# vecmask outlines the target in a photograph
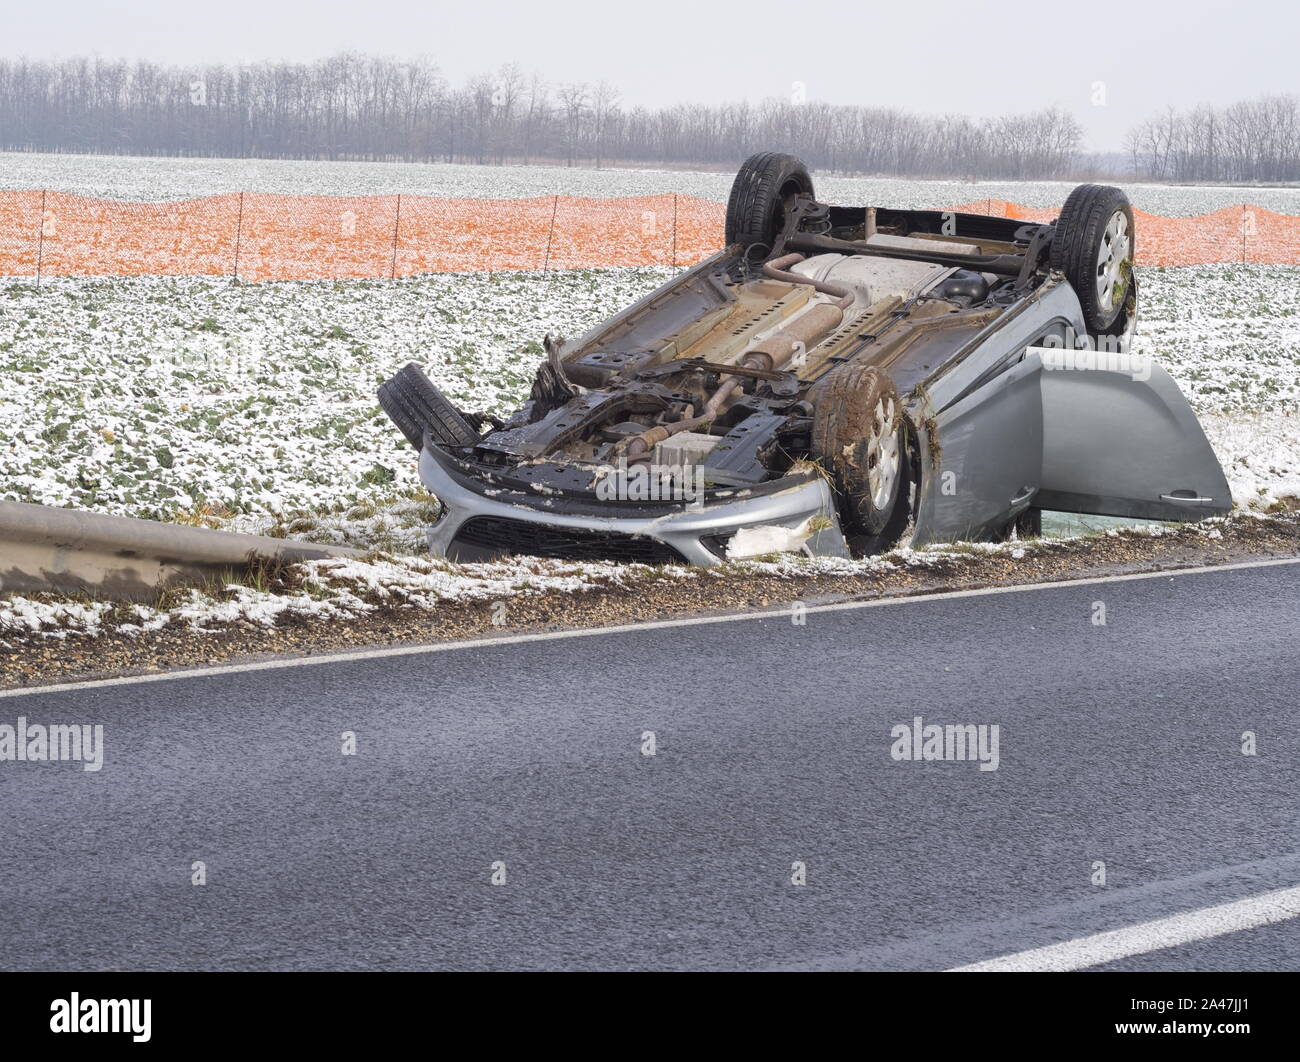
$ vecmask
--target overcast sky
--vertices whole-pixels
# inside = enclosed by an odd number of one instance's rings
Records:
[[[1084,125],[1092,150],[1119,149],[1126,128],[1167,104],[1225,103],[1266,92],[1300,92],[1300,4],[1204,1],[1017,4],[944,0],[897,4],[829,3],[824,18],[812,0],[727,2],[667,0],[633,3],[616,0],[461,0],[455,4],[410,0],[322,0],[302,5],[256,0],[62,0],[37,4],[7,4],[0,39],[3,55],[47,58],[86,53],[180,63],[274,59],[310,60],[345,49],[399,56],[429,54],[454,83],[513,61],[554,81],[610,81],[629,105],[789,97],[794,82],[803,83],[808,99],[985,115],[1057,104],[1071,110]],[[1093,103],[1096,82],[1104,85],[1104,104]]]

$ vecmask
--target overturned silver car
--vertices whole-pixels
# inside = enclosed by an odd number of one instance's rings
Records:
[[[380,387],[381,405],[420,453],[421,479],[445,506],[428,537],[434,553],[467,562],[510,554],[704,565],[778,551],[861,556],[886,550],[910,532],[913,544],[1035,533],[1043,509],[1164,520],[1196,519],[1229,511],[1233,503],[1222,471],[1188,403],[1165,371],[1128,350],[1137,310],[1133,212],[1120,189],[1093,184],[1075,188],[1053,224],[957,213],[827,205],[817,199],[807,169],[793,156],[763,152],[748,159],[736,177],[726,212],[726,248],[572,342],[550,340],[527,401],[505,422],[457,410],[412,363]]]

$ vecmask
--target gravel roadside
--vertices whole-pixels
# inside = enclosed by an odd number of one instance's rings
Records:
[[[516,595],[504,603],[485,600],[447,601],[432,609],[385,605],[364,616],[349,619],[282,616],[269,626],[241,621],[200,630],[171,625],[154,631],[69,633],[60,638],[7,632],[0,653],[0,688],[189,668],[291,655],[651,621],[659,619],[789,607],[796,601],[805,605],[1221,564],[1254,559],[1300,556],[1300,513],[1292,512],[1268,518],[1238,517],[1222,521],[1212,532],[1194,524],[1159,534],[1124,532],[1064,540],[1043,539],[1000,550],[952,551],[937,560],[894,567],[799,572],[797,565],[757,565],[698,571],[695,577]]]

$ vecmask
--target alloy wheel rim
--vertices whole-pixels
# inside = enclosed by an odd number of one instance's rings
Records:
[[[879,400],[873,412],[871,431],[868,439],[867,454],[867,466],[868,486],[873,507],[879,511],[883,510],[892,496],[901,461],[896,424],[897,413],[894,398],[890,396]]]
[[[1114,310],[1118,293],[1122,292],[1126,279],[1126,269],[1131,267],[1132,240],[1127,215],[1122,211],[1116,210],[1112,215],[1103,234],[1099,250],[1096,271],[1096,291],[1098,304],[1103,311],[1108,313]]]

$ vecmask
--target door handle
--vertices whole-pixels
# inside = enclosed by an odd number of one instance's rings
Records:
[[[1010,499],[1009,504],[1013,506],[1021,504],[1029,500],[1037,492],[1037,487],[1023,487],[1020,491]]]
[[[1160,495],[1160,499],[1164,501],[1187,505],[1213,503],[1213,498],[1199,496],[1192,492],[1180,493],[1164,494]]]

